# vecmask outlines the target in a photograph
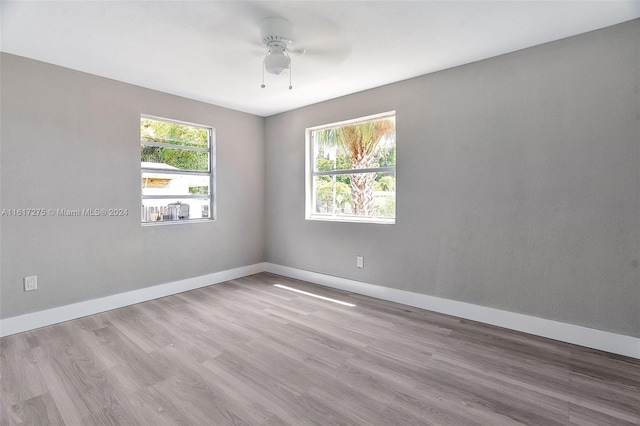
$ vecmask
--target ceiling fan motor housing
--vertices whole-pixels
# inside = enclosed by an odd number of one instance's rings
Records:
[[[293,36],[293,24],[289,21],[283,18],[273,17],[263,19],[260,23],[260,31],[261,39],[263,44],[270,47],[274,45],[287,47],[292,42]]]

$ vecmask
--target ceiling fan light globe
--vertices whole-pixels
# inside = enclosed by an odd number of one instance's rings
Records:
[[[290,58],[286,55],[282,53],[277,54],[275,53],[271,53],[265,57],[264,61],[264,65],[265,69],[268,73],[278,75],[289,69],[290,63]]]

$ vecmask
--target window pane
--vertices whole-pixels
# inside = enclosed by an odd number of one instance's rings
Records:
[[[386,117],[386,118],[350,124],[343,126],[316,130],[312,131],[314,159],[314,171],[322,171],[371,168],[395,165],[395,117]]]
[[[147,141],[158,142],[177,145],[191,146],[203,148],[208,148],[209,144],[209,130],[205,128],[164,121],[160,121],[147,118],[141,118],[141,141]]]
[[[314,197],[315,213],[332,215],[343,212],[345,205],[349,206],[350,198],[350,190],[348,185],[341,181],[337,181],[335,176],[318,176],[314,178]]]
[[[375,209],[375,217],[391,218],[395,218],[396,200],[396,179],[394,171],[387,173],[377,173],[374,182],[374,189],[373,194]]]
[[[141,162],[143,168],[175,169],[201,171],[209,171],[209,153],[162,147],[150,146],[141,145]]]
[[[372,217],[377,218],[395,218],[395,173],[369,173],[341,174],[329,176],[315,176],[313,182],[314,206],[314,214],[327,215]]]
[[[209,176],[197,176],[185,174],[184,175],[161,173],[150,173],[146,172],[142,174],[142,196],[175,196],[200,194],[203,195],[210,195],[210,180]]]
[[[211,203],[209,198],[190,198],[182,199],[178,197],[174,199],[142,199],[142,223],[177,221],[195,219],[207,219],[211,217]]]

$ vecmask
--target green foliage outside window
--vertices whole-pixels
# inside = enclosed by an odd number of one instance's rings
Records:
[[[180,146],[196,147],[207,149],[209,142],[209,131],[203,128],[170,122],[141,118],[141,140],[177,146],[176,148],[141,145],[141,161],[145,162],[165,164],[185,170],[209,171],[209,156],[208,152],[195,151],[180,149]]]
[[[332,177],[326,176],[319,176],[316,181],[316,208],[319,213],[333,213],[333,181]],[[350,184],[338,181],[336,181],[336,207],[340,212],[344,212],[350,210],[351,200],[351,189]]]
[[[165,121],[161,121],[145,118],[141,118],[141,140],[165,143],[175,145],[191,146],[202,148],[208,148],[209,138],[209,133],[207,129],[193,126]]]

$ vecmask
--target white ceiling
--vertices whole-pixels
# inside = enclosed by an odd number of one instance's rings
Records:
[[[640,17],[640,0],[578,1],[452,1],[57,1],[2,1],[0,10],[2,26],[0,44],[2,51],[262,116],[266,116],[389,83],[487,58],[612,25]],[[265,51],[260,45],[258,25],[261,19],[270,16],[285,17],[294,23],[295,47],[305,47],[309,53],[292,60],[294,90],[288,90],[288,76],[266,76],[266,88],[261,88],[261,65]]]

